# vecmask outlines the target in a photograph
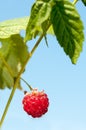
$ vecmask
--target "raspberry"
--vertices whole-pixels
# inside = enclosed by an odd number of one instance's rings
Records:
[[[38,92],[37,89],[33,89],[31,93],[26,93],[22,101],[24,111],[26,111],[29,116],[30,114],[33,118],[40,117],[48,111],[49,101],[49,100],[46,93],[43,92],[45,91]]]

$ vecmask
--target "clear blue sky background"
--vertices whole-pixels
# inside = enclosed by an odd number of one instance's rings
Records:
[[[48,36],[49,48],[46,47],[45,42],[46,41],[42,41],[40,45],[34,54],[32,58],[27,66],[26,71],[23,76],[26,80],[28,82],[34,87],[38,87],[40,91],[44,89],[45,91],[49,96],[50,101],[50,105],[48,113],[41,118],[37,119],[34,119],[29,116],[23,111],[22,104],[23,93],[18,90],[16,92],[14,97],[12,101],[6,117],[3,125],[2,130],[86,130],[86,40],[84,43],[83,52],[82,52],[78,61],[76,65],[73,65],[70,60],[65,54],[62,49],[57,42],[55,37],[53,36]],[[31,6],[34,1],[35,0],[1,0],[0,3],[0,21],[2,21],[14,18],[21,17],[29,15],[30,10]],[[0,90],[0,118],[4,108],[7,100],[11,91],[7,89],[3,91]],[[84,23],[85,28],[84,32],[86,37],[86,9],[80,1],[79,1],[76,7],[77,7],[78,10]],[[22,84],[26,90],[28,88],[27,87],[23,82]],[[29,43],[32,44],[34,43]]]

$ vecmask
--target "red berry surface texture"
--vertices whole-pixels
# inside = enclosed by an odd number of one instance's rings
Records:
[[[34,89],[30,92],[32,93],[29,93],[27,92],[24,97],[22,101],[24,111],[28,113],[27,114],[32,116],[33,118],[40,117],[48,111],[49,101],[48,97],[46,93],[44,93],[44,91],[39,92],[37,89]]]

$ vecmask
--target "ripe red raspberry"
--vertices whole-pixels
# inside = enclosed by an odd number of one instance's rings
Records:
[[[48,111],[49,101],[49,100],[46,93],[43,92],[45,91],[38,92],[37,89],[34,89],[34,91],[33,89],[31,93],[26,93],[22,101],[23,107],[24,110],[30,115],[35,118],[38,117],[40,117]]]

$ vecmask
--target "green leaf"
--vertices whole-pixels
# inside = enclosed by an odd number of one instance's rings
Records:
[[[32,38],[37,36],[38,34],[42,32],[42,28],[41,27],[42,23],[49,19],[51,10],[51,4],[48,2],[44,2],[39,0],[38,2],[37,0],[36,4],[35,2],[33,6],[32,5],[31,13],[28,25],[27,26],[26,33],[25,42],[28,40],[32,39]]]
[[[10,20],[7,20],[3,22],[0,22],[0,39],[3,39],[8,38],[12,35],[19,34],[22,30],[26,30],[27,25],[29,20],[29,17],[26,17],[22,18],[18,18]],[[51,26],[48,32],[48,34],[53,34],[54,36],[54,33],[52,28]],[[40,29],[38,29],[41,33],[42,31],[42,30],[40,26],[38,28]]]
[[[0,88],[2,88],[2,89],[6,87],[10,88],[13,87],[15,79],[18,75],[19,72],[27,57],[28,53],[28,48],[24,42],[23,43],[23,39],[24,38],[20,37],[20,35],[16,34],[18,35],[13,35],[9,38],[5,39],[1,39],[0,55]],[[11,69],[12,71],[12,75],[10,74],[9,69],[4,63],[2,59],[4,59],[8,65]],[[19,83],[18,88],[20,85]]]
[[[70,58],[73,64],[75,64],[76,63],[81,51],[82,51],[84,37],[83,28],[83,24],[78,13],[75,8],[73,4],[70,2],[66,0],[55,0],[55,5],[53,7],[51,14],[51,22],[53,26],[54,32],[58,41],[59,41],[59,43],[63,48],[65,52]]]
[[[17,34],[19,34],[21,30],[25,30],[29,19],[29,17],[25,17],[23,18],[19,18],[11,20],[3,21],[5,22],[0,22],[0,38],[8,38],[12,35]]]
[[[82,0],[83,3],[86,7],[86,0]]]

